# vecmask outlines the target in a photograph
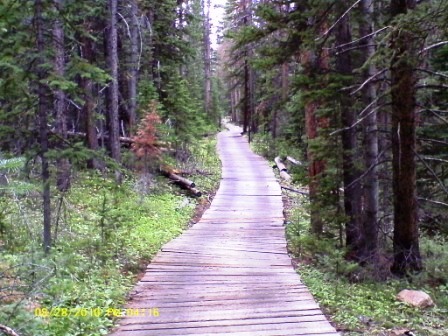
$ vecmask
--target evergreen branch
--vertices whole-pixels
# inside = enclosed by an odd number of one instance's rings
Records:
[[[23,157],[16,157],[18,158],[5,159],[1,159],[0,157],[0,171],[5,171],[8,173],[15,172],[19,171],[23,167],[25,160]]]
[[[357,0],[354,4],[345,11],[336,21],[328,30],[323,33],[324,34],[315,39],[315,41],[317,41],[323,38],[329,34],[337,25],[340,21],[342,21],[345,17],[355,6],[361,2],[361,0]]]

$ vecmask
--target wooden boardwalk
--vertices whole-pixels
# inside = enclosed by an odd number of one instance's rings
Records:
[[[339,335],[326,319],[311,295],[291,266],[291,260],[287,254],[283,222],[281,190],[270,167],[265,160],[251,152],[246,140],[241,136],[237,127],[220,134],[218,145],[223,167],[222,181],[210,208],[205,212],[201,220],[179,237],[166,244],[149,265],[146,273],[136,287],[128,308],[138,308],[121,320],[113,336],[186,335],[246,335],[250,336],[275,335],[309,335],[332,336]],[[152,316],[156,308],[160,316]]]

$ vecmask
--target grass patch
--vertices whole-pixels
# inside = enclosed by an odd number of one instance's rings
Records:
[[[143,196],[134,190],[135,179],[129,176],[121,186],[117,186],[112,178],[107,178],[92,174],[81,174],[71,190],[62,200],[64,216],[58,225],[57,239],[50,255],[46,258],[40,251],[38,235],[40,228],[38,222],[33,221],[29,222],[32,233],[27,244],[18,249],[15,241],[9,243],[16,246],[15,254],[2,250],[2,259],[7,261],[0,270],[4,275],[2,297],[4,305],[0,308],[0,320],[13,328],[22,335],[105,335],[113,323],[112,309],[120,308],[142,265],[154,255],[162,245],[182,232],[194,212],[195,202],[187,202],[185,196],[161,192]],[[87,309],[87,316],[81,316],[81,309]],[[97,313],[93,317],[92,309],[97,309]],[[64,310],[66,316],[61,315],[61,308]]]
[[[436,306],[432,308],[420,309],[409,306],[396,300],[395,297],[400,290],[407,288],[415,288],[415,285],[401,281],[351,283],[344,277],[336,278],[335,274],[314,266],[301,264],[298,268],[299,274],[314,296],[330,316],[332,321],[336,323],[341,330],[345,331],[343,335],[389,335],[392,330],[399,329],[409,329],[415,331],[418,336],[448,335],[447,320],[448,309],[442,298],[447,296],[447,286],[442,286],[434,288],[428,287],[422,288],[417,286],[417,289],[422,289],[431,295],[436,300]]]
[[[6,194],[0,195],[0,323],[7,325],[23,336],[65,336],[106,335],[115,322],[129,290],[133,287],[137,275],[164,244],[181,233],[188,226],[197,206],[218,186],[220,165],[215,148],[216,140],[206,139],[192,149],[190,161],[198,169],[193,178],[205,196],[199,199],[190,198],[167,180],[150,175],[138,176],[128,173],[122,185],[117,185],[113,178],[93,172],[78,172],[70,192],[59,194],[53,189],[53,230],[54,246],[49,256],[43,256],[41,245],[42,228],[40,194],[34,190],[21,195]]]

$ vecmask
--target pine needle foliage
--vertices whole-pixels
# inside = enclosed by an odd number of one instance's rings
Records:
[[[149,110],[143,119],[138,130],[137,135],[133,139],[132,149],[136,156],[140,158],[150,156],[155,156],[159,153],[159,149],[156,147],[157,135],[157,125],[161,124],[161,119],[157,111],[157,101],[152,101],[149,106]]]

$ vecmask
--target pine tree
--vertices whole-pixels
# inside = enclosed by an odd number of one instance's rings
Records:
[[[416,142],[416,79],[414,72],[416,62],[415,55],[417,55],[415,36],[405,27],[400,27],[398,21],[395,21],[395,30],[392,35],[390,48],[395,51],[390,64],[391,77],[392,121],[393,184],[394,198],[394,263],[391,270],[396,274],[404,275],[409,271],[420,271],[422,267],[422,261],[420,256],[416,194],[416,164],[415,160]],[[412,1],[407,2],[391,0],[391,16],[395,18],[412,10],[415,6]]]
[[[48,87],[45,83],[48,77],[48,73],[46,69],[48,62],[46,55],[46,49],[45,32],[46,28],[44,18],[44,1],[40,0],[36,0],[34,4],[34,23],[36,34],[36,41],[38,57],[38,64],[36,69],[37,77],[37,87],[38,105],[37,114],[39,126],[39,150],[41,161],[41,174],[43,190],[42,194],[43,200],[43,246],[46,253],[49,253],[52,244],[51,233],[51,205],[50,182],[49,160],[47,156],[49,148],[48,137],[49,132],[48,127],[48,113],[51,109],[50,105],[51,93]]]

